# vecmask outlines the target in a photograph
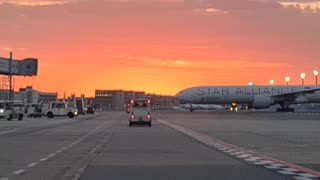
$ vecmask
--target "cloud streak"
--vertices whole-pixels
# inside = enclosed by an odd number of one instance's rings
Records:
[[[1,5],[5,4],[9,4],[21,6],[43,6],[58,5],[62,5],[66,3],[63,1],[58,1],[42,0],[1,0],[0,3],[0,5],[3,4]]]

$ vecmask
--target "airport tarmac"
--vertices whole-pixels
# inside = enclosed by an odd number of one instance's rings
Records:
[[[121,112],[109,112],[92,115],[80,116],[74,119],[62,118],[52,119],[42,118],[8,122],[4,120],[0,120],[0,180],[19,179],[78,179],[82,180],[111,179],[211,179],[319,179],[320,163],[320,115],[314,114],[256,112],[193,112],[167,112],[163,111],[154,113],[153,127],[128,127],[128,114]]]

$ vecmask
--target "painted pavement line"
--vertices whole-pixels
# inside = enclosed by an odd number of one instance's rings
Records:
[[[159,119],[158,122],[159,122],[180,132],[188,136],[221,152],[225,154],[229,154],[233,157],[236,157],[242,159],[242,161],[256,165],[263,165],[267,169],[272,170],[283,175],[296,175],[294,179],[304,179],[309,178],[307,179],[316,178],[320,178],[320,172],[304,167],[288,162],[269,157],[258,153],[254,151],[245,149],[232,144],[227,143],[220,140],[184,127]],[[222,150],[219,149],[229,148],[236,151]]]

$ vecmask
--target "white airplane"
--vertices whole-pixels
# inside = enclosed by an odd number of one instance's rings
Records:
[[[193,110],[192,104],[210,104],[231,105],[232,108],[237,108],[237,104],[245,104],[249,108],[260,109],[269,108],[273,105],[278,104],[282,107],[277,109],[278,112],[294,112],[294,109],[289,106],[293,104],[314,103],[320,103],[320,86],[203,86],[201,87],[194,87],[186,89],[181,91],[176,95],[176,99],[180,101],[180,103],[185,103],[190,104],[190,111],[194,111]]]

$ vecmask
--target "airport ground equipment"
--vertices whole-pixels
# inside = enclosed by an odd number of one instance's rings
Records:
[[[40,104],[30,104],[26,105],[26,113],[28,117],[39,118],[40,118],[44,115],[42,109],[42,105]]]
[[[78,110],[73,108],[68,108],[68,106],[66,102],[50,102],[50,103],[44,106],[43,109],[44,114],[49,118],[53,118],[57,116],[68,116],[69,118],[73,118],[78,115]]]
[[[25,112],[24,105],[21,103],[19,103],[11,101],[5,101],[1,100],[0,103],[0,119],[8,119],[6,120],[10,121],[14,119],[19,119],[17,120],[22,121],[24,116],[24,110]]]
[[[130,127],[135,124],[145,124],[149,126],[150,127],[152,126],[152,122],[151,107],[151,101],[149,100],[133,100],[129,103],[131,103],[130,107],[131,111],[130,109],[129,125]]]

